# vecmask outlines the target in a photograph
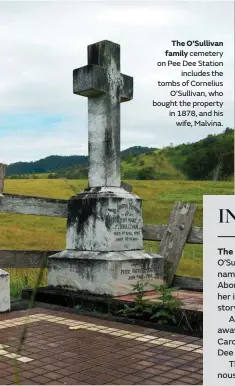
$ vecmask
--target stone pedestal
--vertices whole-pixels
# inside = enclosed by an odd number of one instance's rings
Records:
[[[49,286],[58,287],[74,291],[87,291],[96,294],[104,294],[116,296],[128,294],[133,291],[133,286],[138,282],[149,283],[145,288],[146,290],[152,290],[152,284],[159,285],[163,283],[163,271],[164,269],[163,258],[157,255],[150,255],[144,251],[103,252],[83,251],[76,251],[66,250],[49,257],[48,270],[48,282]]]
[[[9,311],[10,309],[10,274],[0,269],[0,313],[3,312]]]
[[[48,282],[49,286],[66,288],[74,291],[83,290],[98,294],[106,294],[116,296],[127,294],[133,292],[133,286],[138,282],[148,282],[147,291],[152,289],[151,284],[159,285],[163,283],[164,264],[161,256],[146,253],[143,249],[141,201],[139,197],[120,188],[113,188],[103,187],[101,188],[90,188],[71,198],[68,205],[67,236],[67,250],[48,257]]]
[[[113,188],[103,187],[101,188],[90,188],[71,198],[68,204],[67,237],[67,249],[83,251],[97,251],[102,252],[107,251],[116,251],[139,250],[143,249],[142,230],[143,223],[141,212],[141,201],[138,196],[128,192],[121,188]]]

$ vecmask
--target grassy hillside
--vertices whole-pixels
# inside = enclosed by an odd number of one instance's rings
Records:
[[[202,198],[203,194],[234,194],[233,182],[200,182],[179,180],[171,181],[133,181],[127,180],[133,187],[133,192],[138,195],[143,199],[143,218],[145,224],[166,224],[173,207],[175,201],[193,202],[199,206],[194,221],[194,225],[202,226]],[[65,248],[66,223],[66,219],[0,213],[0,249],[33,250],[61,250]],[[57,180],[39,179],[37,180],[6,180],[5,192],[9,193],[44,196],[55,198],[63,198],[67,199],[76,192],[83,190],[87,185],[87,180]],[[202,245],[186,245],[178,270],[178,274],[189,275],[197,277],[202,276]],[[11,275],[12,293],[16,294],[23,286],[33,284],[37,270],[19,270],[10,269]],[[159,243],[153,242],[145,242],[145,248],[150,251],[157,251]],[[46,272],[43,283],[46,284]]]
[[[122,162],[121,167],[122,178],[125,179],[148,180],[176,180],[185,179],[185,176],[170,163],[166,156],[163,155],[159,150],[155,150],[146,154],[143,154],[136,157],[130,158]]]
[[[157,149],[153,148],[152,148],[140,146],[134,146],[122,151],[121,152],[121,157],[124,161],[127,158],[131,157],[135,157],[141,154],[147,153],[153,151]]]
[[[234,130],[227,128],[224,132],[216,135],[209,135],[205,138],[194,143],[183,144],[176,146],[171,146],[161,149],[155,149],[146,147],[136,146],[132,147],[121,152],[121,173],[123,179],[142,180],[182,180],[186,179],[193,180],[232,180],[234,172]],[[52,156],[35,162],[27,163],[19,163],[10,165],[7,172],[8,178],[40,178],[41,176],[49,178],[86,179],[88,174],[88,157],[84,156],[72,156],[68,157]]]
[[[141,154],[137,156],[133,156],[130,154],[124,157],[123,161],[121,163],[121,175],[122,179],[143,180],[177,180],[186,179],[185,175],[181,171],[176,169],[165,156],[160,153],[159,150],[153,150],[153,151],[146,153]],[[88,167],[86,166],[75,165],[71,167],[66,169],[62,169],[56,172],[41,175],[39,174],[29,175],[25,177],[29,178],[43,178],[41,177],[52,179],[62,178],[73,179],[87,179],[88,175]]]

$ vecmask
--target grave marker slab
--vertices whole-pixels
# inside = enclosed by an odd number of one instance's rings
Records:
[[[6,272],[1,269],[0,270],[0,313],[5,312],[10,310],[10,277],[9,273]]]
[[[0,270],[0,313],[5,312],[10,310],[10,284],[9,273],[6,272],[1,269]],[[1,163],[0,164],[0,197],[3,197],[3,192],[5,175],[6,171],[6,165]]]
[[[67,236],[67,250],[48,257],[48,286],[67,288],[73,290],[85,290],[98,294],[123,295],[132,292],[132,285],[142,281],[148,281],[149,285],[146,289],[152,289],[151,284],[161,284],[163,280],[163,258],[158,255],[150,255],[143,250],[143,240],[142,231],[143,223],[141,198],[121,188],[120,169],[120,103],[133,99],[133,78],[120,72],[120,45],[109,41],[102,41],[88,46],[88,65],[73,71],[73,90],[75,94],[88,97],[88,137],[89,159],[88,188],[71,198],[68,203]]]

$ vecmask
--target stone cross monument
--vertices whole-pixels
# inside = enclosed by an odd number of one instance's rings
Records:
[[[141,281],[148,282],[151,290],[151,284],[159,284],[163,282],[163,257],[156,255],[148,254],[143,250],[141,201],[139,197],[128,192],[121,188],[120,173],[120,103],[131,100],[133,96],[133,78],[120,73],[120,46],[110,41],[102,41],[88,46],[88,65],[74,70],[73,75],[73,92],[78,95],[88,97],[88,126],[89,160],[88,188],[70,199],[68,205],[67,234],[67,250],[48,257],[48,285],[73,290],[84,290],[98,294],[121,295],[130,293],[134,284]]]
[[[107,186],[116,187],[120,187],[120,102],[128,101],[133,98],[133,78],[120,73],[120,45],[107,41],[101,42],[88,46],[88,65],[74,70],[73,75],[73,92],[78,95],[88,97],[88,119],[89,163],[89,172],[88,176],[89,182],[89,187],[102,187]]]

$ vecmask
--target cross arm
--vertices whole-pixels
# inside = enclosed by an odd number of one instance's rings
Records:
[[[106,77],[105,72],[103,67],[96,65],[86,65],[86,66],[73,70],[73,93],[81,96],[90,97],[96,97],[105,93],[106,93]]]
[[[133,77],[131,77],[127,75],[121,73],[120,75],[121,81],[120,98],[120,102],[124,102],[129,101],[132,99],[133,99]]]

